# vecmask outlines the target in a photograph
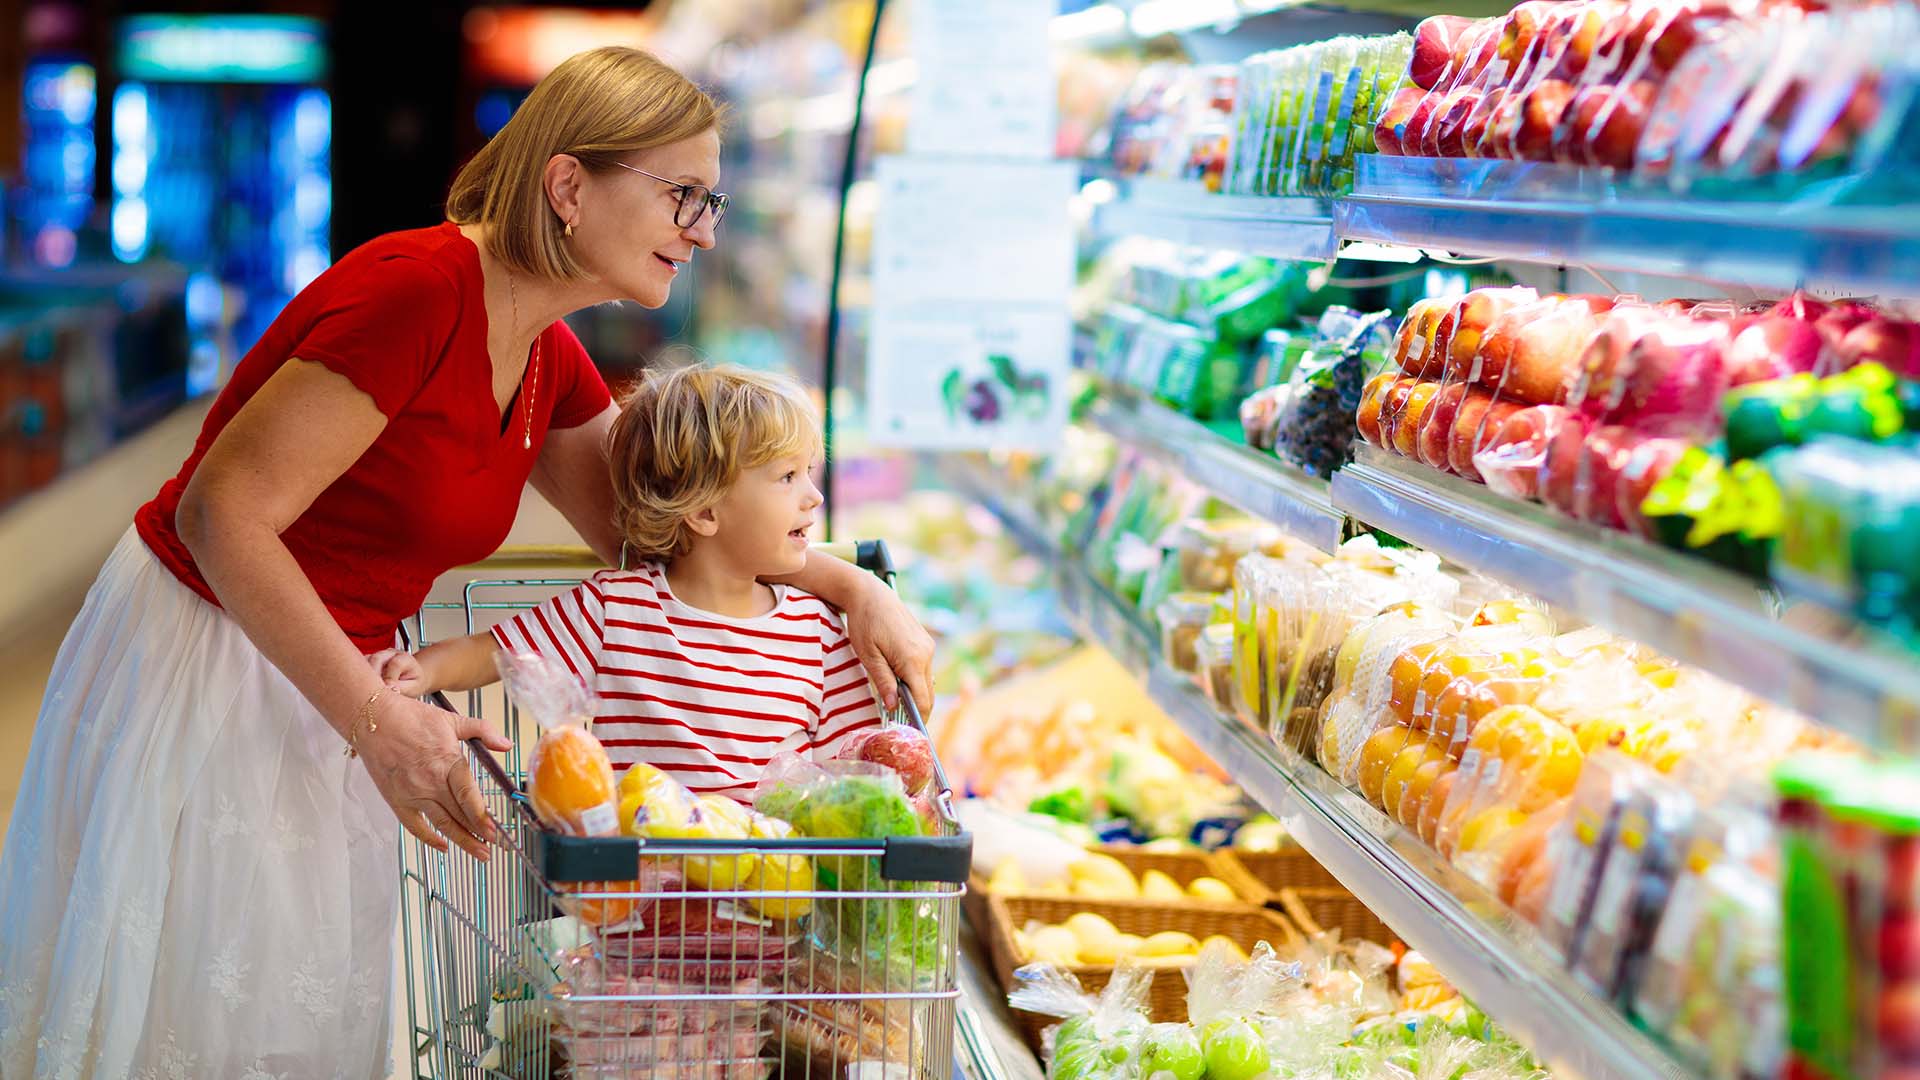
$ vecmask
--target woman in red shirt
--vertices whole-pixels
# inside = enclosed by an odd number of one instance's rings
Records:
[[[362,657],[387,646],[442,572],[490,554],[506,536],[527,482],[554,504],[604,559],[619,559],[604,445],[616,408],[563,314],[621,298],[658,308],[696,248],[712,248],[726,196],[718,195],[718,109],[703,92],[646,52],[603,47],[560,64],[456,179],[443,226],[383,236],[350,253],[296,297],[237,368],[181,472],[145,507],[104,568],[60,651],[42,707],[0,869],[0,1076],[386,1077],[398,874],[394,821],[436,848],[453,842],[484,859],[492,829],[460,741],[475,736],[505,750],[499,731],[388,691]],[[931,641],[882,586],[832,559],[812,559],[797,584],[838,603],[887,701],[898,669],[925,704]]]

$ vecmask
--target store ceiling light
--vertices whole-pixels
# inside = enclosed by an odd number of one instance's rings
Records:
[[[1236,0],[1145,0],[1133,8],[1129,16],[1129,26],[1134,35],[1145,38],[1236,22],[1246,13]]]
[[[1055,43],[1078,43],[1119,37],[1125,33],[1128,25],[1128,14],[1117,6],[1102,3],[1071,14],[1057,16],[1050,21],[1049,36]]]

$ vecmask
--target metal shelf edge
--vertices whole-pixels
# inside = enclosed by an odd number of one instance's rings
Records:
[[[1244,511],[1281,527],[1293,537],[1329,554],[1335,551],[1345,536],[1347,515],[1333,505],[1329,485],[1292,471],[1278,461],[1249,448],[1229,443],[1202,425],[1157,403],[1120,394],[1094,412],[1095,423],[1121,442],[1142,447],[1177,468],[1191,480]]]

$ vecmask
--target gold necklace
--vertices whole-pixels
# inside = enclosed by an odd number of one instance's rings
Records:
[[[531,363],[523,373],[522,383],[524,412],[523,449],[531,450],[531,429],[533,421],[533,403],[537,388],[540,358],[540,337],[537,333],[533,343]],[[517,289],[513,274],[509,269],[508,279],[512,309],[512,326],[509,331],[517,331],[518,318]]]

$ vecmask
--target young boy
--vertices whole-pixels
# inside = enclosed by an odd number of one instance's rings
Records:
[[[663,769],[698,794],[719,793],[746,800],[771,757],[784,749],[824,760],[854,734],[881,722],[874,694],[838,613],[816,597],[791,587],[762,583],[802,569],[820,495],[809,473],[821,445],[817,418],[799,386],[789,379],[729,366],[697,366],[649,373],[625,400],[611,435],[609,456],[618,519],[632,569],[597,572],[578,587],[481,633],[437,643],[415,654],[381,653],[369,658],[396,691],[410,695],[474,688],[496,682],[495,650],[561,658],[600,697],[594,729],[618,770],[638,760]]]

